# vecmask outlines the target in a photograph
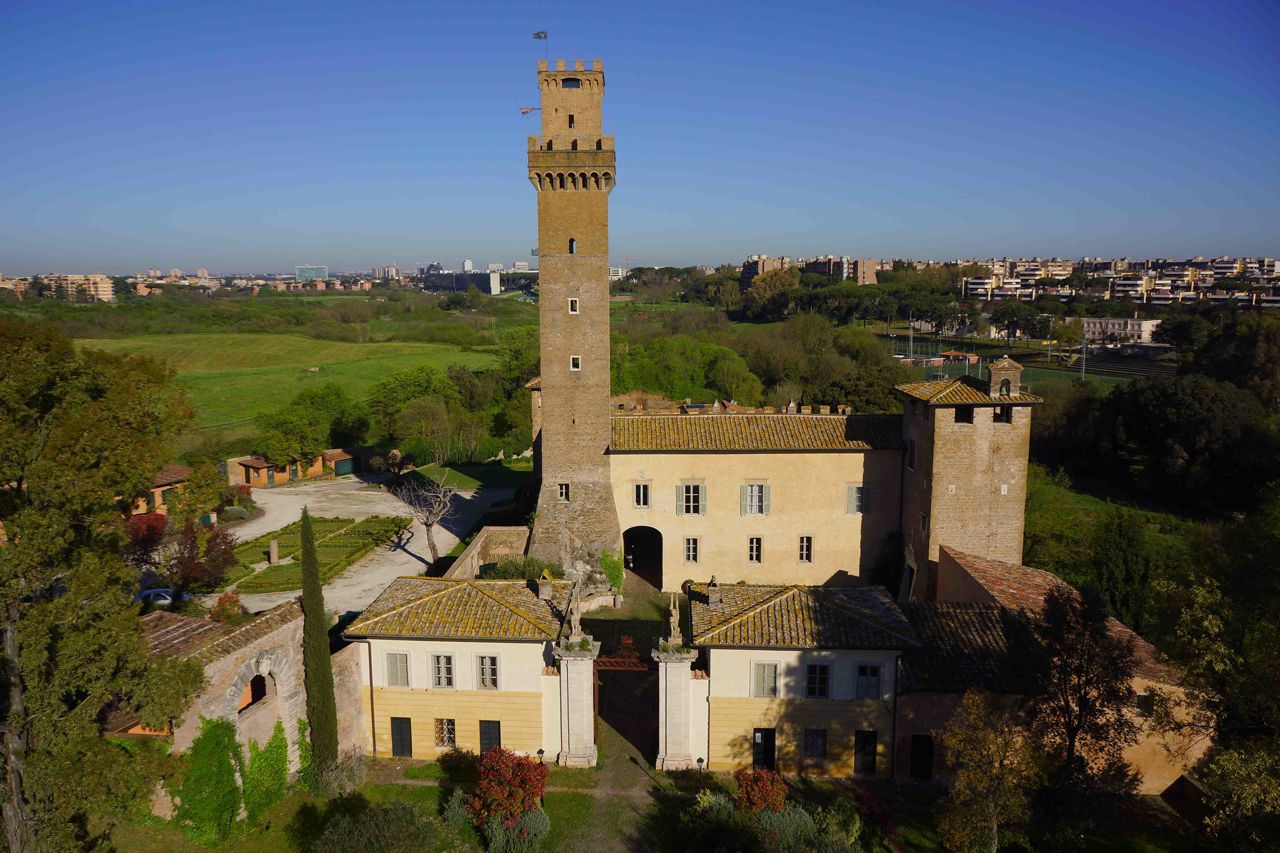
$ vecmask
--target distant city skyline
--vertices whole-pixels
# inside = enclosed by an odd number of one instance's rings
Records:
[[[1280,12],[1274,3],[1165,4],[1080,2],[962,8],[957,4],[654,4],[644,7],[504,4],[437,7],[392,2],[337,10],[299,3],[226,9],[191,2],[86,4],[52,1],[0,7],[9,46],[1,58],[0,273],[140,271],[151,267],[285,272],[305,263],[352,271],[397,262],[407,269],[442,257],[511,264],[534,245],[534,195],[525,178],[524,140],[538,125],[518,110],[537,102],[531,74],[546,45],[552,58],[603,58],[609,81],[605,120],[620,140],[621,180],[611,202],[611,260],[645,266],[737,262],[753,253],[870,257],[1091,256],[1168,257],[1273,255],[1280,251],[1280,161],[1273,149],[1280,127],[1280,53],[1273,48]]]

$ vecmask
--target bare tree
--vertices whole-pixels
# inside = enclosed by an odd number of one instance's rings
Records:
[[[433,565],[439,558],[438,549],[434,537],[434,526],[449,516],[453,510],[453,498],[458,489],[426,477],[403,478],[392,489],[393,493],[406,504],[414,518],[424,526]]]

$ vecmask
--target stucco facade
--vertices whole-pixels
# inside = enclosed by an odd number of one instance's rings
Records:
[[[890,771],[889,751],[891,746],[897,652],[877,650],[716,649],[709,651],[708,760],[710,769],[728,771],[752,766],[755,733],[757,729],[774,730],[777,769],[785,772],[832,776],[887,776]],[[805,690],[809,664],[827,665],[830,673],[829,698],[809,698]],[[879,687],[876,698],[859,698],[854,691],[858,665],[879,667]],[[874,737],[874,767],[859,766],[855,772],[855,749],[860,731],[865,741]],[[771,690],[755,682],[758,663],[777,667],[777,696],[758,696]],[[804,757],[805,730],[825,732],[825,757]]]
[[[368,729],[364,739],[374,756],[393,756],[392,718],[407,719],[412,739],[412,753],[404,757],[428,760],[455,749],[480,753],[480,720],[498,722],[501,745],[516,752],[533,755],[540,749],[553,758],[560,750],[559,676],[547,672],[551,663],[550,644],[537,642],[480,642],[406,639],[370,640],[358,644],[366,648],[366,661],[361,668],[368,679],[370,660],[373,668],[362,698]],[[497,658],[497,688],[483,688],[480,681],[480,657]],[[448,657],[452,686],[436,686],[434,667],[436,656]],[[397,669],[397,677],[388,679],[388,655],[407,655],[407,686],[402,685],[404,669]],[[437,743],[437,719],[453,722],[454,743]]]
[[[858,452],[658,453],[616,453],[612,455],[613,495],[622,531],[651,527],[661,534],[661,589],[678,592],[684,580],[707,581],[714,574],[722,582],[821,584],[866,574],[884,552],[898,526],[901,452],[889,450]],[[742,488],[756,484],[768,487],[767,511],[757,514],[744,509]],[[687,483],[705,486],[700,514],[683,512],[681,488]],[[637,504],[637,485],[647,485],[647,506]],[[751,538],[760,539],[759,560],[752,560]],[[686,559],[687,539],[696,540],[692,561]],[[801,554],[801,537],[810,537],[807,554]],[[850,500],[850,489],[862,489],[860,500]]]

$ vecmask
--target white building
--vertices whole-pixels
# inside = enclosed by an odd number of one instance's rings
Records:
[[[1120,318],[1081,318],[1083,336],[1089,341],[1140,343],[1150,343],[1155,329],[1159,326],[1161,321],[1156,319]]]

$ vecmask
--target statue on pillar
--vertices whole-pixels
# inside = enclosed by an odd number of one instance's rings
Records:
[[[669,642],[672,648],[677,648],[683,646],[683,639],[680,624],[680,613],[677,595],[674,591],[671,595],[669,614]]]

